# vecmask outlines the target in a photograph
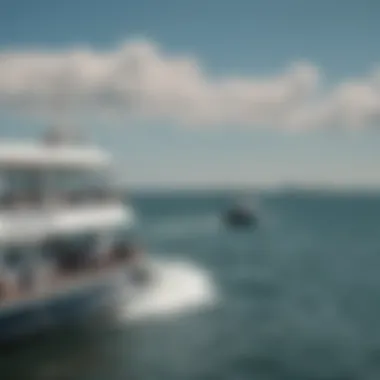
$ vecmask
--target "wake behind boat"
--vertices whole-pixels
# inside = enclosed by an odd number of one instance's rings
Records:
[[[22,143],[0,143],[0,343],[5,342],[55,326],[74,323],[95,314],[111,310],[117,306],[118,295],[128,286],[133,294],[133,287],[143,285],[147,278],[143,268],[141,252],[134,247],[128,235],[133,226],[133,212],[129,206],[125,206],[122,197],[113,187],[108,175],[112,159],[103,151],[95,147],[73,142],[48,139],[42,142]]]

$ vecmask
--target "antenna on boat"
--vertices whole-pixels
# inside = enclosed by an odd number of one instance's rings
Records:
[[[44,135],[43,140],[45,143],[54,145],[67,144],[76,144],[85,142],[83,136],[79,133],[77,128],[74,128],[73,123],[68,123],[68,102],[69,94],[66,94],[66,100],[64,100],[65,97],[59,99],[55,101],[53,99],[52,108],[52,119],[55,119],[51,123],[51,125],[46,131]]]

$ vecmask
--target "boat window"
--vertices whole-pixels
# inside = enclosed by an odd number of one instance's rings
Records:
[[[9,190],[9,182],[7,178],[6,177],[3,172],[0,172],[0,193],[1,195],[6,194]]]
[[[3,262],[7,268],[15,269],[19,268],[22,264],[24,260],[24,253],[22,249],[16,247],[12,247],[7,249],[4,253]]]
[[[77,199],[79,198],[85,200],[93,197],[101,193],[108,194],[108,174],[103,170],[93,170],[89,169],[85,170],[65,170],[61,169],[50,173],[50,186],[52,194],[61,194],[61,196],[75,197],[72,199]]]
[[[40,195],[42,190],[42,180],[41,171],[37,170],[29,169],[7,169],[2,171],[0,178],[0,191],[2,195],[9,194],[18,197],[29,198]]]
[[[43,259],[48,261],[53,260],[56,258],[58,253],[57,246],[53,244],[55,242],[51,241],[47,241],[43,243],[41,247],[41,253],[40,251],[41,256]]]
[[[49,192],[52,196],[68,200],[75,200],[100,199],[109,197],[114,187],[112,183],[110,173],[108,169],[76,169],[74,168],[43,170],[36,168],[23,168],[5,168],[0,171],[0,198],[2,203],[7,202],[12,203],[19,200],[28,201],[36,201],[42,198],[45,192]]]
[[[54,193],[65,193],[73,191],[78,191],[81,187],[81,177],[80,172],[76,171],[66,170],[60,170],[49,173],[49,177],[50,181],[49,181],[51,189]]]
[[[72,236],[64,238],[60,238],[52,239],[44,245],[43,250],[43,256],[47,258],[50,257],[56,257],[69,252],[83,252],[91,250],[95,246],[97,242],[97,236],[94,234],[82,234],[84,235]]]

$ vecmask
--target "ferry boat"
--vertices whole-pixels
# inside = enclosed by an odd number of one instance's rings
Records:
[[[134,284],[132,279],[141,262],[139,254],[131,244],[129,233],[134,227],[132,207],[125,205],[122,194],[118,194],[110,179],[112,160],[106,152],[92,145],[50,136],[42,141],[30,142],[0,142],[0,344],[54,327],[78,322],[98,313],[112,311],[117,304],[121,291],[125,300],[126,289],[132,291]]]

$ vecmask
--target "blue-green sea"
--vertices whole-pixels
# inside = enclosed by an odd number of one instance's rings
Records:
[[[100,324],[84,330],[68,330],[35,339],[0,352],[0,379],[144,380],[380,380],[380,195],[306,192],[255,192],[249,198],[260,220],[257,230],[231,230],[220,224],[220,214],[235,200],[232,192],[198,191],[151,192],[131,193],[129,197],[136,210],[140,240],[147,254],[159,262],[159,279],[154,289],[133,304],[121,305],[120,313],[111,324]]]

